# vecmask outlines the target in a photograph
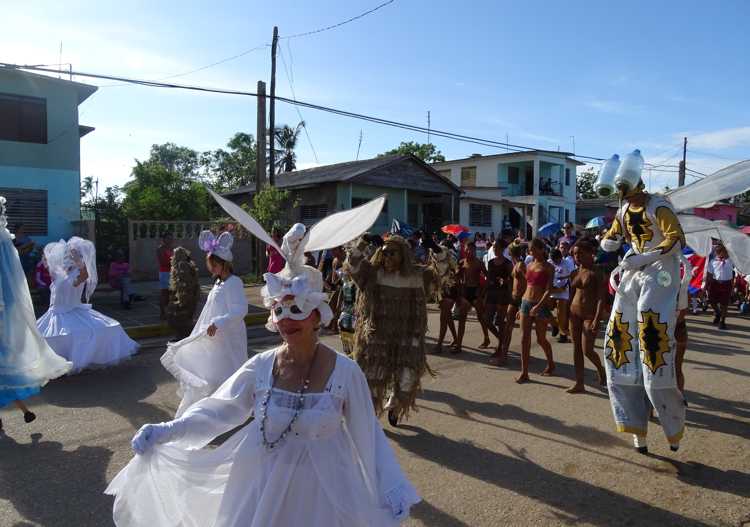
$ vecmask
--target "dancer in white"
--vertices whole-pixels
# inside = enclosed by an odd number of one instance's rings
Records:
[[[24,414],[24,420],[27,424],[35,419],[36,415],[28,409],[22,401],[38,393],[47,382],[68,372],[72,365],[53,351],[42,337],[37,328],[31,299],[26,278],[16,249],[13,244],[13,237],[7,229],[7,222],[5,214],[5,198],[0,195],[0,408],[12,403]],[[0,419],[0,433],[4,427]]]
[[[37,322],[39,330],[55,352],[73,363],[72,374],[87,368],[111,366],[127,359],[137,351],[138,344],[128,337],[118,322],[92,309],[92,305],[82,303],[82,295],[89,301],[97,285],[96,256],[93,242],[73,236],[68,242],[62,241],[50,243],[43,250],[52,278],[50,308]]]
[[[190,407],[178,420],[142,427],[133,440],[133,448],[138,454],[112,482],[106,493],[115,494],[114,519],[117,526],[254,527],[323,526],[330,527],[385,527],[397,525],[408,516],[410,507],[420,500],[414,488],[405,477],[375,415],[367,382],[357,363],[318,342],[318,328],[330,322],[332,313],[325,301],[321,272],[303,264],[305,244],[315,241],[318,248],[322,236],[340,239],[336,232],[342,229],[352,234],[352,226],[324,221],[308,231],[299,223],[285,236],[280,252],[288,261],[281,273],[265,275],[264,301],[272,307],[268,326],[279,331],[285,342],[279,347],[253,357],[211,396]],[[216,449],[203,449],[212,439],[245,423],[252,414],[256,418]],[[371,214],[363,214],[372,225],[382,205],[382,199]],[[356,222],[357,218],[341,213]]]
[[[232,273],[232,252],[233,238],[227,231],[216,237],[209,231],[203,231],[199,238],[199,247],[207,253],[206,266],[216,280],[198,320],[189,336],[175,343],[170,343],[166,352],[161,359],[162,364],[179,382],[179,394],[183,396],[175,417],[180,417],[192,404],[210,395],[247,360],[247,332],[244,318],[249,310],[242,280]]]

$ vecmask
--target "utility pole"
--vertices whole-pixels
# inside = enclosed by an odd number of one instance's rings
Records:
[[[257,86],[257,115],[256,142],[257,146],[256,165],[256,193],[260,192],[263,188],[266,175],[266,169],[265,165],[266,159],[266,84],[262,81],[258,81]]]
[[[427,112],[427,143],[430,144],[430,139],[431,121],[431,117],[429,109]]]
[[[256,156],[256,196],[260,193],[264,186],[266,175],[265,165],[266,160],[266,84],[262,81],[258,81],[257,86],[257,127],[256,131],[257,137],[256,143],[257,147]],[[255,238],[255,250],[257,266],[257,274],[260,275],[265,266],[265,248],[263,243],[259,238]]]
[[[271,67],[270,96],[269,121],[269,160],[269,185],[274,187],[275,151],[274,145],[275,139],[274,135],[275,129],[275,99],[276,77],[276,59],[278,40],[278,28],[274,25],[273,32],[272,46]]]
[[[685,182],[686,168],[686,157],[687,137],[684,137],[683,150],[683,158],[679,165],[678,186],[680,187],[684,186]]]

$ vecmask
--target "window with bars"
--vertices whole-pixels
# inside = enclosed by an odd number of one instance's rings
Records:
[[[470,204],[469,219],[470,226],[481,227],[492,227],[492,205],[476,204]]]
[[[6,200],[8,226],[12,231],[15,225],[20,223],[24,225],[26,233],[32,236],[47,236],[48,232],[48,201],[47,190],[26,189],[12,188],[0,188],[0,196],[4,196]]]
[[[570,186],[570,170],[571,169],[567,168],[565,170],[565,184],[566,186]]]
[[[301,211],[301,222],[306,225],[309,226],[324,218],[328,215],[328,209],[327,204],[322,204],[320,205],[303,205],[300,207]]]
[[[461,167],[461,186],[472,187],[476,187],[476,166],[472,166],[468,167]]]
[[[47,144],[47,122],[46,99],[0,93],[0,140],[43,144]]]
[[[518,184],[519,182],[519,168],[517,167],[512,166],[508,167],[508,183],[511,184]]]

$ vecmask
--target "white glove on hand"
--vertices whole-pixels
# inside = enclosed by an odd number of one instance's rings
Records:
[[[171,422],[156,424],[147,424],[141,427],[131,441],[131,446],[136,454],[142,455],[151,449],[155,445],[169,442],[174,434],[175,428],[173,421]]]
[[[661,254],[657,252],[655,253],[633,254],[625,258],[620,265],[623,270],[631,270],[640,269],[656,261],[661,255]]]
[[[619,250],[622,245],[623,241],[622,236],[619,236],[615,239],[602,239],[600,243],[600,247],[606,252],[615,252]]]

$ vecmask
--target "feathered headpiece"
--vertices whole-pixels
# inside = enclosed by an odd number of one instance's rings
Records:
[[[277,331],[276,322],[287,317],[298,320],[306,319],[315,309],[319,310],[322,325],[326,325],[333,319],[333,313],[327,303],[327,296],[323,291],[323,275],[315,268],[305,265],[305,251],[318,251],[343,245],[357,238],[367,231],[376,221],[385,202],[385,195],[377,198],[361,206],[334,214],[323,219],[309,229],[300,223],[295,224],[285,235],[280,247],[276,242],[253,217],[237,205],[218,195],[209,189],[210,193],[221,207],[251,233],[278,251],[286,260],[286,266],[278,273],[266,273],[264,277],[266,284],[262,290],[264,305],[270,308],[271,312],[266,327],[272,331]],[[293,297],[293,301],[281,303],[287,297]]]
[[[231,249],[233,245],[233,236],[228,232],[223,232],[217,237],[210,230],[205,230],[200,233],[198,242],[199,248],[210,255],[214,255],[228,262],[233,260]]]

